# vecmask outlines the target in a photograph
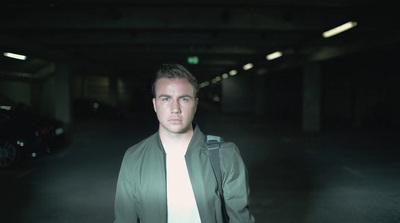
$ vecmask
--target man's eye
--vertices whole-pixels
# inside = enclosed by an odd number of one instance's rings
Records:
[[[185,102],[189,101],[189,98],[181,98],[181,101]]]
[[[168,98],[163,98],[160,100],[164,101],[168,101],[170,99]]]

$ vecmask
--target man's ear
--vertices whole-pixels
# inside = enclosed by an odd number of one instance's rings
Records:
[[[195,110],[196,112],[197,108],[199,100],[200,99],[196,98],[196,103],[195,101],[196,107],[195,105]]]
[[[157,113],[156,106],[156,101],[155,100],[157,99],[154,98],[152,99],[154,111]]]

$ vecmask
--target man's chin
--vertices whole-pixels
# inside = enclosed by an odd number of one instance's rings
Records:
[[[189,132],[192,128],[192,126],[191,125],[187,126],[177,125],[173,125],[166,128],[169,132],[177,134],[183,134]]]
[[[188,128],[180,128],[172,129],[174,133],[179,134],[183,134],[189,132],[190,128],[186,127]]]

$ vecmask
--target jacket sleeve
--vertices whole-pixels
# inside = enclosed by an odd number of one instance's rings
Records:
[[[221,166],[223,178],[223,190],[226,208],[230,223],[252,223],[256,221],[250,212],[249,205],[249,197],[250,191],[248,181],[248,175],[247,170],[242,159],[239,151],[236,145],[232,143],[224,143],[221,150],[221,157],[220,155],[221,162]]]
[[[135,205],[136,204],[134,191],[135,189],[131,179],[132,173],[128,170],[132,170],[131,164],[128,157],[127,152],[123,159],[121,167],[118,178],[116,192],[114,209],[115,213],[115,218],[114,223],[138,223],[138,216],[137,211]]]

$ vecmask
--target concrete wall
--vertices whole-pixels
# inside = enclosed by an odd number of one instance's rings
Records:
[[[31,106],[32,104],[32,84],[28,82],[17,81],[13,81],[1,80],[0,83],[0,93],[6,96],[13,101],[17,103],[22,103]]]
[[[394,54],[389,54],[384,51],[379,51],[366,55],[362,54],[354,55],[344,58],[334,60],[323,63],[323,97],[322,112],[325,125],[336,125],[360,127],[370,127],[377,126],[390,128],[400,125],[399,115],[400,113],[400,107],[398,101],[400,101],[400,89],[398,86],[398,77],[400,73],[400,69],[397,65],[400,58],[400,53]]]
[[[288,118],[300,118],[301,111],[302,95],[302,74],[301,70],[290,70],[274,74],[266,74],[265,82],[259,87],[263,87],[266,95],[265,98],[267,106],[265,114],[271,118],[279,119]]]
[[[118,106],[122,108],[133,112],[142,111],[151,111],[152,109],[151,80],[147,79],[138,79],[134,77],[119,77],[111,80],[109,77],[105,77],[90,75],[73,75],[71,83],[72,83],[71,90],[72,98],[92,98],[107,103]]]
[[[363,126],[371,124],[394,125],[400,123],[399,119],[400,107],[399,109],[400,92],[397,81],[400,69],[397,65],[400,55],[386,55],[382,52],[376,56],[364,55],[352,55],[348,57],[321,63],[321,116],[324,128],[333,123],[350,126]],[[266,72],[260,76],[250,73],[242,74],[222,80],[220,87],[207,87],[201,90],[205,98],[209,95],[218,94],[221,100],[219,104],[223,112],[255,114],[263,117],[283,120],[294,119],[301,121],[303,106],[303,83],[304,67],[299,67],[273,73]],[[71,85],[71,91],[72,99],[76,97],[91,97],[108,102],[113,102],[133,112],[147,112],[152,111],[151,96],[151,79],[138,79],[133,76],[120,77],[110,82],[109,77],[77,74],[72,76]],[[0,80],[0,93],[6,95],[14,101],[38,108],[44,114],[50,117],[54,116],[56,108],[54,94],[57,85],[53,75],[49,75],[44,81],[32,81]]]
[[[94,98],[101,101],[105,102],[109,102],[110,101],[109,94],[109,82],[108,77],[95,76],[91,75],[74,75],[73,78],[72,82],[71,93],[73,98],[81,97],[86,98]]]
[[[255,109],[255,104],[254,97],[255,99],[254,82],[254,78],[251,76],[237,76],[222,80],[222,99],[221,97],[222,110],[223,112],[232,113],[254,113]]]

